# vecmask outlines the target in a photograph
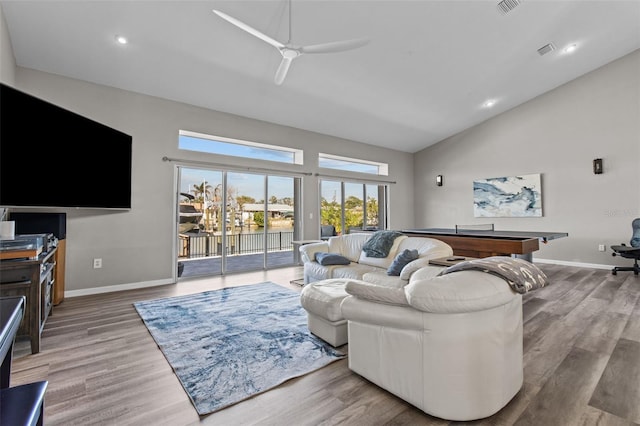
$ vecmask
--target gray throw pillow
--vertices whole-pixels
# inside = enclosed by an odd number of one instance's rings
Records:
[[[397,256],[389,267],[387,271],[387,275],[392,276],[399,276],[403,268],[409,263],[414,260],[418,259],[419,255],[417,250],[406,249]]]
[[[345,257],[335,253],[317,252],[315,255],[315,260],[320,264],[324,266],[333,265],[350,265],[350,260]]]

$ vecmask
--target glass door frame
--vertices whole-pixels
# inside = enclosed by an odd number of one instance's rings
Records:
[[[200,277],[223,275],[230,273],[264,270],[286,266],[297,266],[297,261],[294,251],[295,247],[291,244],[291,258],[289,264],[285,263],[273,264],[269,261],[269,217],[271,213],[268,208],[269,178],[290,178],[292,182],[291,192],[293,217],[292,233],[291,240],[298,240],[302,230],[302,188],[302,177],[275,171],[257,171],[239,170],[218,165],[197,165],[181,164],[176,166],[175,185],[177,198],[175,204],[176,212],[174,238],[175,244],[182,244],[179,226],[180,212],[179,206],[185,170],[196,170],[204,173],[221,173],[221,182],[215,185],[211,194],[212,204],[216,202],[216,191],[220,190],[221,195],[219,215],[217,222],[220,228],[220,236],[222,243],[220,249],[220,263],[219,272],[209,273],[195,276]],[[229,253],[228,241],[229,235],[227,223],[236,228],[236,206],[229,206],[229,192],[230,188],[229,173],[233,179],[234,174],[243,175],[249,175],[261,177],[263,182],[263,202],[264,206],[262,211],[264,222],[262,233],[262,266],[258,269],[236,270],[230,271],[228,263],[228,257],[234,253]],[[195,277],[191,275],[182,278],[180,262],[183,247],[175,245],[173,250],[176,261],[176,280]],[[233,207],[234,218],[227,219],[230,213],[230,207]],[[208,184],[204,179],[202,184],[203,190]],[[243,221],[245,213],[243,209],[241,213]],[[233,200],[235,204],[238,193]],[[190,244],[189,239],[186,244]]]
[[[339,234],[343,234],[351,229],[351,225],[346,222],[346,202],[348,198],[347,192],[347,185],[362,185],[362,229],[368,229],[369,217],[373,215],[377,216],[377,230],[383,230],[388,228],[388,198],[389,184],[385,182],[375,182],[363,180],[351,180],[335,177],[320,178],[318,182],[319,188],[318,194],[319,198],[318,204],[319,208],[320,226],[325,225],[334,225],[334,223],[324,223],[323,216],[323,203],[322,203],[324,192],[323,184],[328,183],[334,186],[337,192],[339,190],[339,197],[336,193],[335,199],[330,202],[325,197],[325,202],[329,204],[339,203],[340,214],[339,227]],[[368,197],[369,191],[373,186],[377,186],[377,202],[378,208],[376,212],[369,212],[367,208]]]

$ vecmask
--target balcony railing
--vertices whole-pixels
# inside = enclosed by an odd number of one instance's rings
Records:
[[[205,233],[195,233],[193,234],[180,234],[178,248],[180,258],[192,258],[218,256],[222,255],[224,241],[226,250],[226,255],[260,253],[265,252],[265,235],[261,233],[228,234],[223,240],[223,235],[216,235]],[[276,232],[268,232],[266,236],[266,245],[267,251],[274,251],[293,250],[293,231],[280,231]]]

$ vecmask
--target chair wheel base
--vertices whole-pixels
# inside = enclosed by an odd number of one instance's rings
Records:
[[[640,267],[634,266],[632,267],[614,267],[611,271],[612,275],[617,275],[617,272],[622,271],[624,271],[633,272],[635,276],[640,274]]]

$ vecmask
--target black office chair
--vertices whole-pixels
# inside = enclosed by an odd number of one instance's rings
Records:
[[[335,226],[331,225],[321,225],[321,239],[323,240],[327,240],[331,237],[333,236],[337,236]]]
[[[620,256],[625,258],[634,259],[634,265],[630,267],[614,267],[611,274],[616,275],[618,271],[633,271],[636,276],[640,273],[640,267],[638,264],[638,260],[640,260],[640,218],[636,218],[632,222],[633,235],[630,241],[630,246],[625,245],[624,243],[620,245],[611,246],[613,256]]]

